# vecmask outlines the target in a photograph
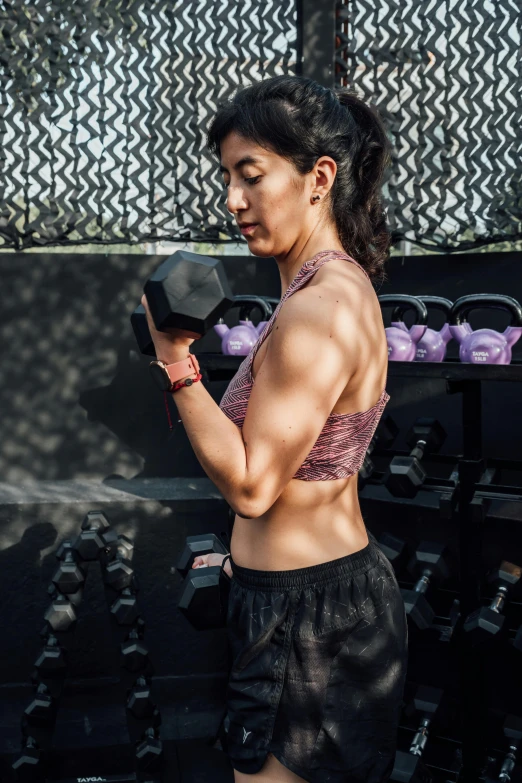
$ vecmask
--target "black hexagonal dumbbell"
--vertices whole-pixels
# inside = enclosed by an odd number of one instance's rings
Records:
[[[389,492],[395,497],[414,498],[428,476],[420,462],[426,454],[438,452],[447,437],[442,425],[434,418],[418,418],[407,434],[406,441],[412,450],[409,456],[397,456],[392,459],[384,482]]]
[[[170,327],[175,327],[204,335],[233,304],[234,298],[228,282],[222,262],[217,258],[204,256],[183,250],[179,250],[165,260],[156,270],[145,284],[144,290],[152,318],[158,331],[164,331]],[[131,322],[140,351],[145,355],[155,356],[155,351],[147,321],[144,307],[140,304],[131,316]]]
[[[33,737],[27,736],[24,741],[20,756],[12,763],[12,768],[16,775],[16,779],[22,783],[34,783],[34,781],[40,780],[41,768],[41,753],[38,745]]]
[[[133,542],[124,535],[119,535],[112,549],[112,558],[106,565],[104,571],[104,579],[106,584],[116,591],[121,591],[126,588],[130,588],[135,582],[134,570],[130,559],[133,553]]]
[[[212,533],[210,534],[202,534],[186,537],[185,546],[177,562],[175,567],[182,577],[186,576],[192,568],[193,562],[197,556],[213,553],[227,554],[229,551],[219,537]]]
[[[54,717],[55,705],[48,688],[44,683],[39,683],[35,694],[31,701],[24,711],[24,718],[27,725],[34,727],[47,725],[51,723]]]
[[[135,590],[132,587],[128,588],[124,588],[121,593],[112,604],[110,610],[111,614],[119,626],[128,626],[133,625],[140,616],[140,613]]]
[[[121,646],[122,658],[122,664],[127,670],[136,672],[145,670],[149,665],[149,656],[148,649],[142,639],[142,633],[134,627],[130,632]]]
[[[67,668],[67,662],[65,652],[60,645],[56,637],[52,633],[45,638],[43,646],[34,664],[35,670],[37,674],[40,678],[59,678],[64,676]]]
[[[487,644],[500,636],[504,626],[505,617],[501,614],[508,598],[520,580],[522,573],[522,567],[506,561],[502,561],[499,568],[492,571],[488,574],[488,582],[494,585],[496,592],[494,599],[489,605],[478,608],[466,617],[463,626],[464,631],[472,635],[475,643],[479,645]]]
[[[176,565],[176,569],[184,578],[177,609],[187,618],[194,628],[200,630],[223,627],[225,625],[224,608],[227,602],[226,590],[229,579],[227,575],[223,574],[220,566],[212,566],[193,570],[192,567],[196,556],[213,553],[228,554],[228,549],[220,538],[212,533],[186,537],[185,546]]]
[[[109,530],[104,531],[103,537],[106,544],[106,547],[102,554],[102,563],[105,566],[115,558],[118,553],[123,556],[128,560],[132,560],[134,549],[134,542],[125,535],[117,533],[114,529],[110,528]]]
[[[74,594],[65,596],[60,594],[56,591],[51,596],[51,603],[45,613],[44,618],[49,628],[54,634],[67,633],[74,629],[77,618],[76,605],[74,601],[81,597],[82,590],[80,589]]]
[[[126,707],[136,718],[141,719],[153,717],[156,707],[152,700],[150,687],[145,677],[139,676],[129,694]]]
[[[71,541],[63,541],[56,553],[56,557],[61,561],[52,578],[52,582],[60,593],[65,595],[76,593],[83,586],[86,576],[82,568],[78,565]]]
[[[401,593],[404,601],[407,614],[419,629],[424,630],[431,626],[434,616],[434,611],[425,597],[428,589],[434,585],[444,582],[449,576],[449,553],[445,545],[430,541],[422,541],[408,564],[408,570],[413,577],[418,579],[413,589],[402,589]]]
[[[182,585],[180,597],[178,603],[178,608],[195,629],[199,630],[214,629],[224,627],[226,623],[226,609],[228,602],[228,594],[230,578],[223,570],[220,565],[194,569],[187,574]]]
[[[109,530],[110,526],[108,521],[104,513],[100,511],[89,511],[82,522],[81,531],[73,546],[82,561],[93,561],[97,560],[107,544],[104,538],[104,533]]]
[[[408,752],[397,750],[393,769],[390,779],[392,781],[401,781],[401,783],[426,783],[433,779],[421,759],[424,752],[433,718],[439,707],[443,696],[443,691],[437,688],[421,685],[417,689],[412,708],[422,716],[420,723]]]
[[[76,609],[79,606],[82,600],[84,590],[83,585],[75,592],[66,594],[68,595],[63,596],[68,599]],[[55,585],[52,582],[49,586],[47,591],[51,599],[55,598],[62,594],[58,591]]]
[[[135,755],[137,768],[141,772],[151,773],[158,772],[161,768],[163,761],[163,746],[160,738],[158,729],[150,727],[144,733],[143,740],[137,744]]]

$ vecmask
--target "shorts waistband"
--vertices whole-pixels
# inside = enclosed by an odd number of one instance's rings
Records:
[[[380,551],[373,537],[369,533],[369,542],[367,546],[360,550],[344,557],[303,568],[280,571],[264,571],[242,567],[236,564],[230,556],[230,562],[233,573],[232,579],[244,586],[264,590],[283,590],[298,589],[315,584],[324,584],[330,581],[346,577],[351,577],[372,567],[377,563]]]

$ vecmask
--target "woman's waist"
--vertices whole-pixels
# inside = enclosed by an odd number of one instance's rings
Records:
[[[233,561],[242,567],[260,570],[289,570],[316,565],[349,555],[360,550],[368,544],[368,537],[365,525],[359,510],[351,515],[344,514],[340,516],[329,514],[324,516],[315,508],[313,512],[300,517],[272,518],[244,519],[236,516],[231,543],[231,552]]]

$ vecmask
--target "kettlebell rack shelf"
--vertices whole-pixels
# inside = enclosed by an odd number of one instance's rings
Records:
[[[457,360],[449,360],[442,362],[389,362],[389,377],[404,377],[440,379],[450,381],[522,381],[522,362],[513,362],[507,365],[461,363]]]
[[[450,381],[522,381],[522,362],[513,362],[508,365],[478,364],[462,363],[457,360],[448,360],[440,363],[432,362],[389,362],[388,369],[388,377],[403,377],[440,379]],[[195,352],[199,361],[201,370],[205,372],[209,380],[230,380],[237,370],[245,357],[241,356],[228,356],[218,353],[205,352],[199,353]]]
[[[482,554],[484,527],[489,505],[486,488],[480,484],[486,468],[482,440],[482,381],[522,382],[522,362],[513,362],[508,365],[474,364],[448,360],[440,363],[416,362],[388,362],[388,378],[424,378],[446,380],[448,394],[462,394],[462,453],[456,461],[457,480],[455,487],[453,520],[459,531],[460,612],[462,617],[467,617],[480,603],[480,589],[484,567]],[[458,783],[466,783],[479,779],[484,761],[484,750],[486,746],[487,710],[484,694],[479,684],[485,681],[486,669],[483,657],[474,650],[468,634],[462,634],[459,650],[461,684],[462,736],[462,765]],[[226,381],[231,379],[245,358],[241,356],[226,356],[215,353],[199,353],[198,357],[204,381]],[[512,499],[517,501],[513,487]]]

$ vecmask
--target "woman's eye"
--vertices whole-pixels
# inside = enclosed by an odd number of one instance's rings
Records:
[[[245,178],[245,182],[249,184],[249,185],[253,185],[257,183],[257,182],[261,177],[261,175],[257,175],[257,176],[249,178]],[[225,190],[226,189],[230,188],[230,183],[224,183]]]

